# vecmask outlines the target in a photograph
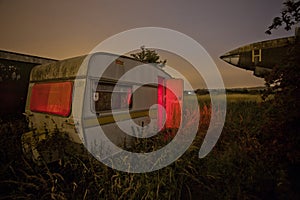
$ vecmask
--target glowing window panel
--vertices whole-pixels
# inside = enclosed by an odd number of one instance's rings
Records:
[[[163,122],[165,118],[163,110],[164,107],[165,109],[164,95],[165,97],[165,89],[164,85],[165,79],[162,77],[158,77],[158,81],[157,96],[157,104],[162,106],[163,107],[158,107],[157,116],[157,124],[159,129],[162,129],[164,125]]]
[[[65,117],[69,115],[71,111],[72,95],[72,82],[54,82],[52,83],[43,83],[35,84],[32,88],[31,96],[30,101],[30,110],[36,112],[40,112],[58,115],[62,116],[66,116]]]
[[[178,129],[180,127],[182,114],[182,109],[183,89],[183,81],[180,79],[170,79],[166,80],[166,98],[165,102],[166,110],[166,118],[165,127],[168,128],[174,128]]]

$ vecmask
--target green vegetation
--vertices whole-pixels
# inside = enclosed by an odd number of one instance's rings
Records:
[[[203,159],[198,159],[198,153],[209,122],[210,114],[210,104],[203,101],[203,96],[199,96],[201,117],[200,130],[193,144],[182,157],[169,166],[154,172],[142,174],[133,174],[117,171],[107,167],[96,160],[88,154],[76,155],[65,153],[64,158],[60,162],[38,166],[23,155],[21,149],[21,135],[26,129],[26,122],[20,117],[7,120],[2,119],[0,128],[1,138],[0,177],[1,199],[299,199],[299,151],[297,146],[299,139],[297,135],[291,135],[288,129],[285,133],[289,138],[284,137],[271,127],[267,127],[269,118],[267,114],[272,102],[264,102],[246,94],[234,95],[228,97],[228,106],[225,126],[217,144],[209,155]],[[50,143],[46,146],[59,145],[62,150],[67,141],[63,134],[57,134]],[[142,139],[136,147],[143,151],[145,146],[149,146],[149,141],[145,144]],[[163,145],[169,141],[157,140],[158,146]],[[265,129],[273,129],[272,133]],[[248,97],[248,101],[244,101]]]
[[[254,94],[239,94],[235,93],[233,94],[228,94],[226,95],[227,99],[227,102],[239,102],[243,101],[250,102],[262,102],[262,97],[260,95]],[[209,102],[210,100],[210,95],[208,94],[204,95],[199,95],[198,98],[200,102]],[[218,99],[218,96],[217,97]]]
[[[131,57],[136,60],[141,62],[148,63],[155,63],[160,64],[161,68],[162,67],[166,64],[167,60],[162,60],[164,61],[159,60],[160,58],[160,57],[156,51],[145,48],[145,46],[141,46],[141,51],[136,53],[130,54]]]

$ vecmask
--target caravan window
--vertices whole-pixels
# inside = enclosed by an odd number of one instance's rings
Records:
[[[97,91],[94,94],[95,108],[96,112],[107,111],[111,111],[112,109],[116,110],[120,110],[128,108],[132,108],[132,87],[127,85],[119,85],[115,86],[114,84],[100,83],[99,83],[97,87]],[[114,95],[113,91],[115,91]]]
[[[65,116],[65,117],[69,115],[71,111],[72,93],[72,82],[67,81],[69,82],[61,82],[45,83],[41,83],[35,84],[32,88],[30,102],[30,110],[36,112],[40,112]]]

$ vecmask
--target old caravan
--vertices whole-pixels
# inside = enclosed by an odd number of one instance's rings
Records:
[[[30,132],[23,134],[22,140],[23,144],[23,148],[26,154],[32,154],[36,160],[43,153],[36,148],[37,143],[43,140],[47,137],[47,133],[56,132],[60,132],[67,133],[71,141],[76,144],[84,143],[87,147],[93,137],[91,134],[85,134],[80,129],[88,129],[100,125],[109,139],[117,145],[121,146],[125,143],[130,144],[131,137],[120,129],[116,123],[118,121],[124,122],[131,120],[140,127],[148,126],[151,120],[156,127],[161,128],[164,126],[173,127],[178,126],[180,118],[171,117],[172,113],[177,112],[182,100],[183,81],[178,79],[172,79],[171,76],[155,65],[142,63],[127,57],[106,53],[97,53],[89,55],[77,57],[34,67],[31,72],[27,99],[25,111],[29,124]],[[55,160],[55,156],[51,156],[50,161]],[[160,106],[153,108],[155,104]],[[170,88],[175,89],[170,92]]]

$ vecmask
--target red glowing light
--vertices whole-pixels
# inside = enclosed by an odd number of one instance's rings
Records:
[[[31,111],[40,112],[59,115],[63,116],[67,116],[69,115],[71,111],[72,93],[72,82],[56,82],[54,83],[45,83],[35,84],[32,88],[30,103],[30,109]]]
[[[165,102],[166,108],[166,120],[165,127],[168,128],[174,128],[178,129],[180,127],[181,121],[182,109],[183,89],[183,81],[180,79],[170,79],[166,80],[166,98]]]

